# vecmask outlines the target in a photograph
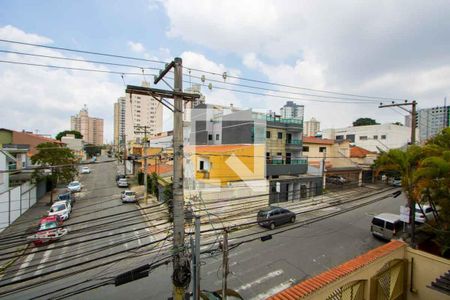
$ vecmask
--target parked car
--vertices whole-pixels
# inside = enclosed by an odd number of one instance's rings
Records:
[[[72,192],[80,192],[81,190],[81,183],[78,181],[73,181],[66,187]]]
[[[337,175],[331,175],[326,177],[326,181],[329,183],[339,184],[341,185],[347,182],[347,181],[344,177]]]
[[[400,215],[389,213],[381,213],[381,214],[374,216],[372,220],[371,227],[371,231],[374,236],[379,237],[386,240],[390,240],[396,237],[398,237],[404,225],[400,218]]]
[[[435,218],[433,211],[433,208],[428,204],[422,204],[422,210],[421,210],[418,204],[416,204],[415,207],[415,222],[418,223],[425,223],[428,219],[428,221],[432,221],[436,219]],[[436,208],[438,212],[440,209],[440,207],[438,206]],[[423,210],[424,213],[421,211]]]
[[[68,192],[62,193],[57,196],[57,201],[69,201],[70,204],[73,208],[74,201],[75,203],[75,198],[69,190]]]
[[[87,166],[85,166],[81,168],[81,174],[90,174],[91,172],[90,168]]]
[[[117,174],[116,176],[116,180],[115,178],[116,182],[120,179],[122,178],[126,178],[126,175],[121,174]]]
[[[122,191],[121,196],[122,203],[131,203],[136,202],[136,193],[132,191],[128,190],[124,190],[126,191]]]
[[[126,178],[120,178],[117,182],[117,186],[120,187],[127,187],[129,186],[128,181]]]
[[[259,211],[257,215],[257,221],[260,226],[269,228],[273,229],[277,226],[291,222],[294,223],[296,218],[296,214],[286,209],[273,206],[270,206]]]
[[[70,204],[66,201],[57,201],[59,202],[55,202],[51,207],[48,213],[49,216],[58,216],[62,221],[67,220],[70,216],[71,208]]]
[[[393,178],[391,182],[391,185],[396,187],[400,187],[402,186],[402,182],[401,178]]]
[[[31,240],[35,246],[41,246],[56,240],[60,238],[67,233],[67,229],[61,228],[62,224],[63,224],[59,217],[55,215],[51,216],[45,217],[40,220],[38,227],[37,232],[31,236],[28,237],[28,240]]]
[[[91,162],[96,162],[97,161],[97,157],[95,156],[93,156],[91,160]]]

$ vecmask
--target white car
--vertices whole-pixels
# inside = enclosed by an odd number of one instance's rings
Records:
[[[131,203],[136,202],[136,193],[132,191],[128,190],[126,190],[121,193],[121,197],[122,203]]]
[[[48,213],[48,216],[57,216],[62,220],[66,220],[69,218],[71,209],[70,204],[69,204],[65,201],[58,201],[53,204]]]
[[[81,168],[81,174],[90,174],[91,172],[90,168],[86,166],[85,166]]]
[[[129,183],[128,185],[128,180],[125,178],[120,178],[117,182],[117,186],[120,187],[128,187]]]
[[[425,216],[422,212],[422,211],[417,203],[415,206],[415,222],[418,223],[426,223],[427,219],[429,221],[431,221],[435,219],[433,211],[433,208],[428,204],[423,204],[422,207],[423,211],[425,214]],[[440,207],[438,206],[436,208],[438,212],[440,209]],[[426,214],[426,219],[425,217]]]
[[[70,183],[67,187],[69,190],[69,191],[74,192],[80,192],[81,190],[81,183],[78,181],[74,181]]]

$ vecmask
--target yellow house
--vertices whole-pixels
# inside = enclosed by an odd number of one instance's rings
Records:
[[[230,182],[253,180],[265,180],[265,145],[245,144],[229,145],[209,145],[193,146],[185,149],[188,158],[186,163],[191,166],[195,180],[205,183],[224,186]]]

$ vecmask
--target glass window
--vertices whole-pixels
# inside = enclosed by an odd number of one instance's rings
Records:
[[[327,152],[326,149],[326,147],[319,147],[319,152],[323,152],[321,153],[326,152]]]
[[[204,161],[200,161],[199,168],[199,170],[204,170]]]
[[[373,225],[378,226],[384,228],[384,221],[380,219],[376,218],[373,218],[372,223]]]
[[[374,135],[373,138],[375,140],[377,140],[378,139],[378,135]]]
[[[359,139],[362,140],[367,140],[367,136],[360,136]]]
[[[216,134],[215,139],[218,140],[219,140],[220,136],[219,134]]]
[[[208,140],[210,140],[211,142],[212,138],[212,134],[208,134]]]
[[[336,135],[336,140],[343,140],[344,138],[344,136],[342,135]]]
[[[269,139],[271,138],[271,132],[270,131],[266,131],[266,138]]]
[[[282,132],[278,132],[278,139],[282,139],[283,137],[283,133]]]
[[[386,229],[390,230],[394,230],[394,224],[390,222],[386,222]]]
[[[309,146],[303,146],[302,151],[305,152],[309,152]]]
[[[386,135],[381,135],[381,139],[384,139],[382,140],[386,139]]]

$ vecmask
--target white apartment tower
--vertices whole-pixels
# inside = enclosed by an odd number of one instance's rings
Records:
[[[450,126],[450,106],[442,106],[440,107],[436,107],[418,110],[416,122],[418,129],[419,127],[420,140],[424,142],[429,139],[441,132],[445,128]]]
[[[304,136],[315,136],[317,132],[321,131],[320,130],[320,122],[316,120],[316,119],[312,117],[309,121],[305,121],[304,124]]]
[[[304,107],[303,105],[299,105],[295,103],[292,101],[287,101],[285,105],[280,109],[280,113],[282,118],[287,118],[294,119],[303,120],[304,112]]]
[[[143,132],[143,129],[136,129],[135,126],[147,126],[147,132],[150,137],[162,131],[163,109],[163,105],[158,101],[149,95],[126,94],[126,97],[120,97],[114,107],[114,123],[115,134],[114,132],[115,143],[120,144],[125,140],[126,142],[135,141],[139,143],[144,136],[144,133],[135,133],[135,131]],[[141,86],[148,87],[148,83],[143,82]]]

